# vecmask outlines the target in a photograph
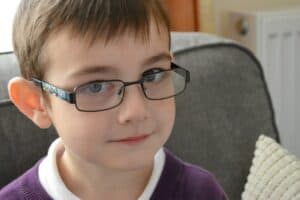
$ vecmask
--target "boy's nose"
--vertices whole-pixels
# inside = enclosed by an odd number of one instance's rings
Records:
[[[119,123],[123,124],[131,122],[135,122],[142,121],[148,118],[149,117],[149,113],[147,107],[147,102],[145,101],[148,101],[144,95],[144,94],[140,85],[133,85],[131,86],[126,88],[124,95],[123,100],[120,106],[118,116]]]

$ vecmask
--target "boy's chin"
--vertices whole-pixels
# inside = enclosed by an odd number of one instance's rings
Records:
[[[119,171],[122,171],[149,170],[150,167],[152,171],[152,169],[154,162],[154,158],[155,154],[151,155],[135,156],[133,156],[129,155],[124,157],[112,160],[108,163],[106,163],[106,167],[110,168],[111,169]]]

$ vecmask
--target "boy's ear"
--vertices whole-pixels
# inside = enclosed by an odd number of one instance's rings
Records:
[[[12,79],[11,79],[8,84],[8,90],[10,99],[21,112],[30,119],[38,126],[41,128],[48,128],[50,127],[52,123],[50,118],[47,112],[44,100],[40,89],[31,82],[21,77],[16,77]]]

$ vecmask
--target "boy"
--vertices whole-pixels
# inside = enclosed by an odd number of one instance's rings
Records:
[[[158,0],[54,0],[23,0],[16,15],[13,34],[15,52],[18,57],[23,77],[17,77],[11,80],[8,87],[11,100],[18,108],[40,128],[47,128],[53,125],[56,129],[59,137],[49,148],[48,155],[23,175],[0,191],[0,199],[68,199],[119,199],[160,199],[164,200],[173,199],[226,199],[225,194],[213,177],[203,169],[185,163],[178,159],[163,147],[170,135],[174,123],[175,113],[174,96],[182,92],[189,80],[189,72],[171,62],[169,23],[161,5]]]

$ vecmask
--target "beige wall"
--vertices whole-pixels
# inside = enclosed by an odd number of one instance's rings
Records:
[[[214,8],[214,4],[213,6],[214,0],[199,0],[198,6],[199,4],[199,10],[200,14],[198,15],[200,19],[198,20],[200,24],[200,26],[199,26],[202,32],[215,33],[215,23]]]
[[[203,29],[200,31],[209,32],[214,32],[220,35],[227,35],[226,27],[228,26],[228,10],[244,10],[246,9],[257,10],[269,8],[280,8],[294,6],[300,6],[300,0],[200,0],[200,8],[201,24]]]

